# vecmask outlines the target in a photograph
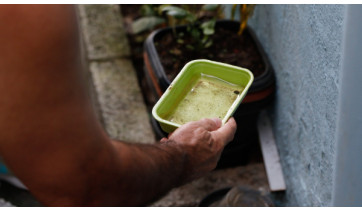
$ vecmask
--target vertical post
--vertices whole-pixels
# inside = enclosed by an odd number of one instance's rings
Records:
[[[337,132],[336,136],[337,140],[336,149],[336,164],[334,172],[334,185],[332,201],[333,206],[362,206],[362,5],[346,5],[345,24],[343,42],[341,84],[337,122]]]

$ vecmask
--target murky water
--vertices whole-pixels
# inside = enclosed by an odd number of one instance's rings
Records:
[[[242,86],[229,83],[225,81],[215,77],[206,75],[202,75],[194,84],[185,96],[170,114],[165,118],[168,120],[175,123],[181,124],[181,125],[191,121],[195,121],[204,118],[218,118],[223,119],[229,109],[237,97],[240,95],[244,88]]]

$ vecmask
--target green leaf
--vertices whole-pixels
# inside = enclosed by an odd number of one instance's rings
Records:
[[[156,15],[154,10],[154,6],[150,4],[145,4],[141,6],[140,11],[143,16],[152,16]]]
[[[215,30],[213,29],[215,29],[215,25],[216,21],[214,20],[211,20],[207,21],[201,24],[201,26],[200,26],[203,31],[203,34],[206,35],[210,35],[214,34]]]
[[[142,17],[138,19],[132,23],[132,30],[133,34],[137,34],[142,32],[148,30],[152,29],[158,25],[164,23],[165,21],[164,19],[159,17],[153,16],[150,16],[146,17]]]
[[[209,28],[205,28],[204,30],[203,28],[203,33],[206,35],[210,35],[214,34],[215,30],[214,32],[214,29]]]
[[[177,38],[177,43],[182,44],[184,43],[184,40],[180,38],[178,40]]]
[[[208,40],[209,36],[204,36],[202,40],[201,41],[204,45]]]
[[[209,11],[215,11],[219,5],[217,4],[205,4],[204,6],[203,4],[202,10]]]
[[[195,40],[199,40],[201,35],[200,31],[196,28],[192,28],[190,32],[190,33],[193,39],[194,38]]]
[[[166,12],[167,14],[168,15],[174,17],[178,19],[185,18],[188,14],[189,13],[185,10],[181,8],[174,6],[167,6],[162,8],[162,12]]]
[[[213,44],[212,40],[209,40],[204,46],[204,48],[208,48],[209,47]]]
[[[189,44],[185,46],[187,47],[185,48],[192,50],[196,49],[193,47],[195,46],[193,46]]]
[[[158,14],[161,15],[162,15],[164,11],[162,10],[166,7],[172,6],[169,4],[162,4],[164,5],[160,5],[158,8]]]
[[[197,20],[197,16],[193,14],[189,13],[185,18],[190,24],[191,22],[191,24],[196,22]]]

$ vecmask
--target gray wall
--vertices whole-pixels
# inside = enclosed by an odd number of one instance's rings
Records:
[[[341,70],[341,51],[343,24],[345,5],[257,5],[249,24],[255,30],[271,61],[276,72],[277,86],[276,100],[271,112],[276,140],[286,180],[287,188],[284,204],[290,206],[331,206],[332,187],[336,137],[337,104],[339,91],[339,77]]]

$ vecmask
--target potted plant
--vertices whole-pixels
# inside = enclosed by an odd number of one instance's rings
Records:
[[[171,18],[171,26],[159,29],[152,32],[148,37],[144,43],[144,74],[147,82],[148,90],[153,93],[152,98],[149,102],[156,102],[168,87],[173,79],[188,61],[196,59],[208,59],[247,68],[254,74],[254,82],[251,86],[248,93],[234,115],[238,125],[238,130],[235,136],[235,140],[226,147],[224,152],[222,158],[231,157],[240,159],[240,151],[250,144],[255,136],[257,137],[256,120],[258,113],[270,103],[274,96],[275,85],[274,72],[269,60],[255,34],[251,28],[246,26],[244,31],[243,23],[231,20],[218,20],[214,17],[209,18],[201,17],[181,7],[169,6],[164,6],[160,10]],[[160,136],[167,136],[159,127],[156,121],[152,120],[156,132],[160,133]],[[199,11],[210,11],[215,10],[215,7],[209,6],[205,6]],[[181,20],[182,25],[176,25],[176,20]],[[246,16],[240,15],[245,20]]]

